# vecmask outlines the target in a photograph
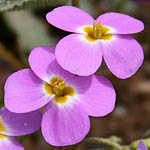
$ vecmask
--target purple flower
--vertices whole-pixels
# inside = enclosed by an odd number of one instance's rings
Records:
[[[9,111],[5,108],[1,108],[3,109],[0,109],[0,150],[24,150],[23,146],[19,143],[19,141],[13,136],[20,136],[32,133],[36,131],[40,128],[41,124],[41,118],[42,116],[40,112],[38,111],[33,112],[29,113],[19,114],[13,113]]]
[[[150,2],[150,0],[133,0],[136,2]]]
[[[82,77],[76,76],[62,69],[58,64],[55,58],[54,52],[55,48],[53,47],[45,47],[37,47],[32,51],[29,57],[29,62],[32,69],[24,69],[17,72],[11,75],[8,79],[5,85],[5,106],[10,110],[18,113],[29,112],[40,108],[46,106],[42,119],[42,133],[45,139],[49,144],[57,146],[61,146],[74,144],[81,141],[85,137],[88,132],[90,128],[90,121],[88,116],[104,116],[110,113],[114,108],[116,95],[113,87],[109,80],[101,76],[93,75],[86,77]]]
[[[140,140],[139,144],[137,148],[137,150],[148,150],[148,149],[144,143],[143,140]]]
[[[66,31],[75,32],[67,36],[60,40],[57,45],[55,54],[58,62],[64,69],[72,73],[83,76],[87,76],[95,73],[100,66],[102,61],[102,56],[103,56],[107,66],[113,74],[119,78],[125,79],[133,75],[138,69],[141,65],[144,57],[142,48],[138,42],[128,34],[131,34],[139,32],[143,30],[144,26],[142,22],[136,19],[124,14],[111,12],[101,15],[95,20],[87,13],[80,9],[75,7],[69,6],[63,6],[55,9],[47,14],[46,18],[49,23],[57,27]]]

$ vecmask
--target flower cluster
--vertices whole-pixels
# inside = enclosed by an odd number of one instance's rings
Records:
[[[60,146],[75,144],[81,141],[88,134],[90,127],[90,123],[89,116],[100,117],[104,116],[112,112],[114,108],[116,99],[116,93],[110,81],[104,77],[100,76],[94,74],[101,64],[102,56],[103,56],[108,67],[114,75],[122,79],[127,78],[134,74],[142,64],[143,60],[143,52],[141,47],[136,40],[129,35],[127,35],[142,31],[144,27],[142,22],[127,15],[116,13],[107,13],[100,16],[95,20],[88,14],[81,9],[69,6],[63,6],[55,9],[47,14],[46,17],[49,23],[61,29],[74,33],[67,36],[60,40],[56,46],[57,47],[47,46],[36,47],[29,55],[29,59],[30,68],[23,69],[10,75],[5,84],[5,104],[7,115],[1,115],[4,122],[0,123],[0,128],[5,135],[16,136],[30,133],[38,129],[40,123],[41,125],[42,133],[45,140],[51,145]],[[9,127],[8,130],[12,127],[12,131],[6,133],[5,120],[12,115],[14,115],[14,119],[7,122]],[[38,110],[45,106],[45,108],[42,117]],[[12,113],[8,113],[9,109]],[[15,124],[16,120],[19,124]],[[31,124],[34,122],[35,125]]]

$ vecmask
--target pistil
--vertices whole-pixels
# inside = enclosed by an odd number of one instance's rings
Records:
[[[57,80],[59,81],[55,81],[55,82],[51,84],[52,88],[53,91],[56,96],[62,96],[63,95],[63,91],[65,87],[66,83],[62,80]]]
[[[93,35],[95,39],[101,39],[102,35],[102,28],[103,28],[101,23],[99,21],[98,23],[94,22],[93,25]]]

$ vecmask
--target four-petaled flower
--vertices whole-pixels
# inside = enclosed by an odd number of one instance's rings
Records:
[[[41,120],[42,116],[40,112],[38,111],[28,113],[20,114],[13,113],[9,111],[5,108],[1,108],[3,109],[0,109],[0,150],[24,150],[23,146],[22,146],[14,136],[20,136],[33,133],[34,132],[40,129],[41,125]]]
[[[28,112],[36,110],[46,105],[46,107],[42,118],[42,122],[41,126],[43,135],[46,141],[50,144],[58,146],[70,145],[81,141],[85,137],[88,132],[90,128],[90,121],[88,116],[104,116],[111,112],[114,108],[116,95],[113,87],[109,80],[101,76],[93,75],[86,77],[82,77],[74,75],[64,70],[60,67],[56,61],[54,53],[55,47],[39,47],[34,49],[31,53],[29,57],[29,63],[32,69],[24,69],[17,72],[11,75],[6,82],[5,87],[5,106],[10,110],[14,112],[19,113]]]
[[[95,73],[100,66],[101,65],[102,57],[103,56],[107,66],[113,74],[119,78],[125,79],[133,75],[138,69],[141,65],[144,57],[142,48],[138,42],[132,37],[127,34],[131,34],[139,32],[143,30],[144,26],[141,21],[124,14],[111,12],[101,15],[95,20],[86,12],[78,8],[70,6],[64,6],[53,9],[55,10],[49,12],[46,16],[47,21],[51,24],[57,27],[66,31],[75,32],[67,36],[60,40],[56,46],[56,53],[55,51],[56,58],[61,67],[70,72],[82,76],[87,76]]]
[[[139,144],[136,150],[148,150],[148,149],[144,143],[143,140],[140,140]]]

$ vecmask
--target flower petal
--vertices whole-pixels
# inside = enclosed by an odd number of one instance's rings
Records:
[[[140,140],[137,150],[148,150],[148,149],[144,143],[143,140]]]
[[[102,59],[102,47],[100,42],[98,41],[94,42],[90,42],[85,39],[84,36],[83,36],[79,34],[72,34],[70,35],[65,37],[61,40],[59,42],[56,47],[56,51],[55,52],[56,58],[60,66],[66,70],[72,73],[83,76],[87,76],[92,74],[96,72],[99,67],[100,67]]]
[[[48,75],[50,70],[48,68],[52,61],[53,62],[55,59],[54,53],[55,47],[51,46],[42,46],[40,47],[34,48],[31,52],[29,56],[29,63],[31,67],[31,68],[33,71],[40,79],[45,80]],[[39,62],[40,60],[40,64]]]
[[[115,91],[110,81],[102,76],[93,75],[91,76],[85,77],[81,77],[77,76],[76,79],[77,80],[72,81],[77,90],[77,94],[79,95],[79,99],[82,104],[88,115],[97,117],[100,116],[104,116],[113,111],[115,105],[116,95]]]
[[[69,6],[63,6],[56,8],[52,11],[47,14],[46,17],[47,21],[51,24],[57,27],[58,28],[62,29],[66,31],[73,32],[78,32],[76,33],[80,32],[79,29],[84,26],[91,25],[93,25],[94,19],[86,12],[81,9],[75,7]]]
[[[15,137],[8,137],[8,136],[1,138],[0,136],[0,150],[24,150],[24,148],[23,147]]]
[[[7,109],[13,112],[19,113],[23,113],[33,111],[38,109],[45,105],[51,100],[53,96],[49,95],[49,96],[44,93],[43,86],[43,81],[38,78],[32,71],[31,69],[23,69],[10,75],[6,82],[5,87],[5,105]]]
[[[33,112],[20,114],[16,113],[13,113],[9,111],[5,108],[1,109],[0,110],[0,115],[2,118],[2,122],[4,126],[5,130],[2,132],[0,132],[2,134],[12,136],[20,136],[32,133],[36,131],[40,128],[41,124],[42,115],[39,111],[35,111]]]
[[[55,58],[54,52],[55,48],[56,47],[45,46],[41,46],[43,47],[38,47],[33,50],[30,54],[29,57],[29,61],[31,68],[33,71],[38,77],[46,82],[49,82],[50,78],[50,77],[56,75],[56,76],[65,77],[70,76],[72,75],[68,72],[62,69],[58,64]],[[40,64],[39,62],[40,59]]]
[[[127,15],[119,13],[111,12],[110,13],[106,13],[102,15],[99,16],[96,20],[96,22],[101,22],[102,24],[102,25],[110,27],[114,29],[115,30],[111,33],[124,34],[130,34],[139,32],[143,30],[144,29],[144,25],[143,22],[137,19]]]
[[[84,138],[88,132],[90,127],[90,123],[88,115],[86,113],[80,104],[76,103],[73,103],[73,105],[68,105],[61,107],[60,105],[60,107],[55,103],[52,100],[47,106],[47,108],[43,116],[42,121],[42,133],[45,139],[49,144],[57,146],[62,146],[75,144],[79,142],[84,139]],[[71,99],[75,102],[77,100],[73,99]]]
[[[103,43],[103,53],[106,64],[112,73],[119,78],[124,79],[130,77],[139,69],[143,62],[144,57],[142,48],[138,42],[135,39],[128,35],[117,35],[114,39],[109,42],[105,43]]]

